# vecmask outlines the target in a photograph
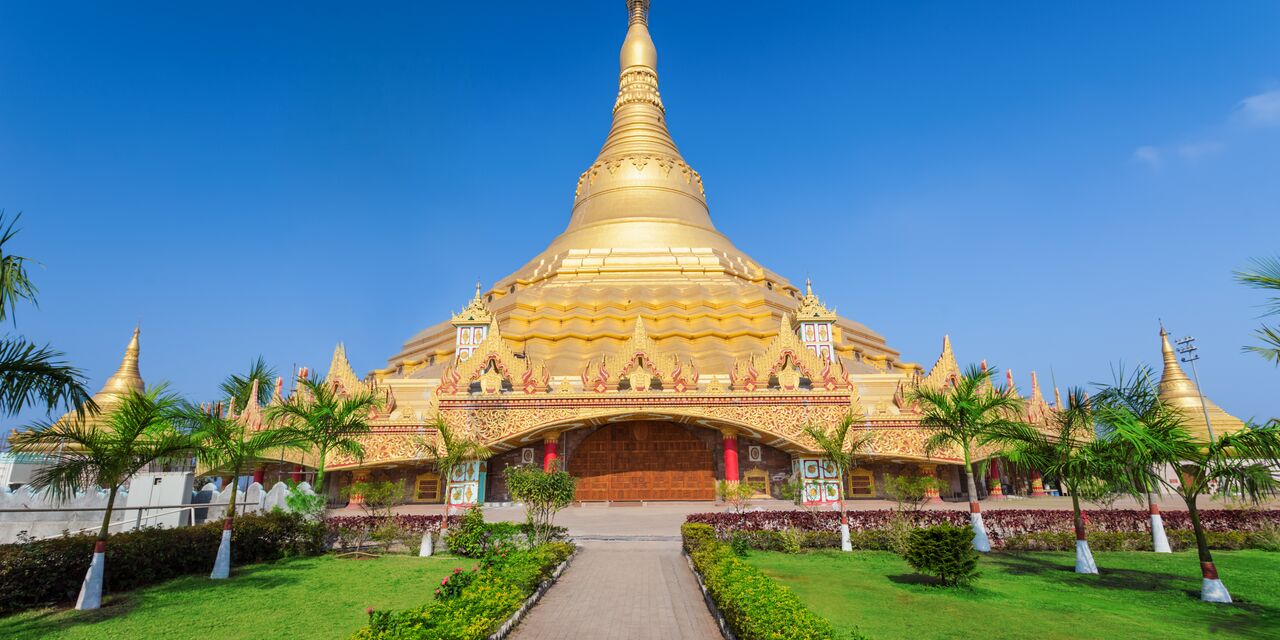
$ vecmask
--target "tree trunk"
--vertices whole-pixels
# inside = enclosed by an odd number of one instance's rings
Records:
[[[235,468],[233,474],[227,514],[224,518],[224,525],[219,546],[216,554],[214,567],[210,575],[210,579],[224,579],[229,578],[231,559],[231,538],[236,505],[236,499],[238,487],[239,469]]]
[[[843,478],[840,486],[841,492],[838,501],[838,506],[840,514],[841,547],[843,552],[851,552],[852,548],[850,536],[850,532],[845,505],[843,491]]]
[[[1085,526],[1077,493],[1072,485],[1067,485],[1072,495],[1073,522],[1076,539],[1076,556],[1075,569],[1076,573],[1097,574],[1098,570],[1087,541]]]
[[[1202,573],[1202,586],[1201,599],[1208,602],[1227,603],[1232,603],[1231,596],[1219,577],[1210,551],[1207,542],[1196,504],[1196,496],[1183,496],[1187,505],[1189,517],[1193,526]]]
[[[119,485],[114,483],[109,492],[109,496],[102,526],[96,541],[90,565],[86,573],[76,604],[76,610],[100,609],[104,583],[105,555],[106,542],[109,534],[110,522]]]
[[[974,532],[973,547],[978,551],[984,553],[989,552],[991,548],[989,538],[983,520],[979,503],[977,497],[977,490],[972,467],[966,454],[965,458],[964,471],[969,500],[971,526]]]
[[[1147,485],[1147,490],[1146,495],[1148,502],[1151,533],[1152,535],[1153,551],[1159,553],[1170,553],[1172,552],[1167,536],[1158,504],[1155,501],[1155,496],[1150,489],[1150,480],[1143,480]]]

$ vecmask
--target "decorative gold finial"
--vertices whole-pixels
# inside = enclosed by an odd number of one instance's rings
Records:
[[[812,288],[812,284],[811,279],[807,277],[806,280],[806,296],[813,296]]]
[[[473,298],[463,310],[453,316],[451,321],[455,326],[466,325],[485,325],[492,319],[492,315],[482,294],[481,284],[477,282]]]
[[[647,16],[650,6],[650,0],[627,0],[627,5],[629,16],[629,25],[637,24],[648,25]]]

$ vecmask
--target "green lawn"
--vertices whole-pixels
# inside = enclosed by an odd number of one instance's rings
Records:
[[[404,555],[392,555],[370,560],[345,560],[329,556],[293,559],[237,569],[230,580],[215,582],[204,576],[191,576],[128,593],[108,597],[102,609],[85,613],[61,608],[27,612],[0,619],[0,638],[11,640],[44,638],[96,640],[158,638],[223,639],[346,638],[366,621],[365,608],[404,608],[429,602],[441,579],[456,567],[471,568],[474,560],[448,557],[420,558]]]
[[[1034,638],[1038,640],[1099,638],[1126,639],[1280,638],[1280,553],[1242,551],[1214,553],[1222,578],[1237,604],[1217,605],[1199,601],[1200,571],[1194,552],[1164,554],[1119,552],[1095,554],[1102,574],[1090,577],[1073,573],[1074,553],[995,553],[981,560],[982,575],[971,589],[943,589],[915,573],[899,556],[883,552],[825,552],[796,555],[752,551],[747,561],[790,587],[813,611],[828,618],[838,628],[857,629],[873,640],[973,637],[989,640]]]

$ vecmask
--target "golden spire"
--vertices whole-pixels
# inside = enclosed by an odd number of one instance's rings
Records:
[[[706,247],[732,249],[732,245],[713,228],[699,175],[683,159],[667,127],[664,107],[658,87],[657,52],[648,29],[649,0],[627,0],[628,28],[620,53],[619,89],[613,110],[613,123],[595,162],[579,179],[571,220],[564,234],[553,245],[553,249],[592,247]]]
[[[344,344],[339,342],[335,348],[329,368],[326,374],[325,381],[330,383],[337,382],[341,384],[341,388],[349,393],[355,391],[360,383],[360,379],[351,366],[347,357]]]
[[[927,375],[921,383],[925,388],[942,389],[960,374],[960,369],[953,352],[951,342],[948,334],[944,336],[941,353]]]
[[[140,348],[139,344],[140,328],[136,327],[127,346],[120,365],[114,374],[107,380],[102,388],[94,397],[94,401],[102,408],[104,401],[113,404],[130,391],[144,392],[145,384],[140,374],[139,365],[139,358]]]
[[[1183,415],[1186,427],[1193,436],[1205,441],[1210,440],[1205,415],[1207,411],[1213,428],[1214,435],[1218,436],[1238,430],[1244,426],[1242,421],[1226,412],[1210,400],[1202,396],[1200,391],[1195,384],[1185,373],[1179,364],[1177,355],[1170,342],[1167,332],[1162,325],[1160,331],[1164,369],[1159,385],[1159,398],[1176,409]]]

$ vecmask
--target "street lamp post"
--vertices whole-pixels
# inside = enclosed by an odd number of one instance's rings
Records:
[[[1199,381],[1195,363],[1199,358],[1195,344],[1196,339],[1191,335],[1175,341],[1177,345],[1176,349],[1181,356],[1179,360],[1190,365],[1201,403],[1210,442],[1215,440],[1205,397]]]

